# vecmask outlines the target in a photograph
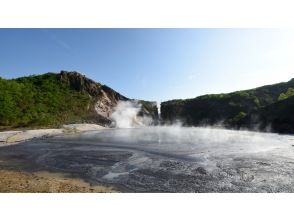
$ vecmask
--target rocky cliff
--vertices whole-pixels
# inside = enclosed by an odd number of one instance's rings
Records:
[[[4,129],[14,127],[55,127],[67,123],[81,123],[85,122],[92,123],[97,123],[106,126],[110,126],[112,122],[111,116],[115,107],[119,101],[127,101],[139,103],[141,108],[139,115],[151,117],[154,123],[158,120],[158,115],[156,103],[152,102],[130,99],[124,96],[105,85],[96,82],[77,72],[62,71],[59,73],[51,73],[8,80],[0,78],[0,129]]]
[[[147,116],[152,118],[155,124],[158,119],[158,114],[156,104],[156,102],[154,102],[139,100],[130,99],[124,96],[107,86],[96,82],[77,72],[73,72],[61,71],[59,75],[60,81],[65,83],[73,89],[80,92],[87,94],[91,99],[91,104],[88,111],[95,111],[97,114],[97,121],[104,124],[108,125],[112,122],[110,117],[113,112],[115,107],[119,101],[125,101],[136,102],[140,104],[141,110],[138,115],[141,116]]]

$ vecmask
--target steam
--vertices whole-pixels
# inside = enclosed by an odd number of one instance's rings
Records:
[[[108,129],[84,133],[72,137],[75,143],[79,143],[85,150],[85,143],[89,143],[87,149],[95,149],[96,145],[101,146],[107,151],[120,158],[119,151],[129,152],[133,155],[127,159],[120,160],[115,166],[111,166],[103,178],[120,184],[122,183],[133,189],[155,191],[189,192],[200,188],[207,192],[234,192],[238,191],[251,192],[288,192],[293,192],[293,182],[289,174],[293,169],[293,162],[294,155],[293,146],[293,135],[280,135],[272,133],[263,133],[248,131],[241,131],[211,128],[171,126],[151,126],[132,129]],[[167,176],[172,184],[162,184]],[[205,174],[199,174],[199,166]],[[92,174],[97,178],[100,174],[96,172]]]
[[[93,134],[84,134],[88,140],[92,138],[102,143],[114,144],[115,146],[128,147],[133,147],[136,149],[141,149],[161,153],[166,153],[180,156],[181,155],[185,155],[191,157],[200,157],[202,161],[206,158],[212,157],[211,159],[213,162],[215,157],[226,157],[231,158],[232,155],[244,156],[245,155],[269,152],[274,150],[281,155],[284,150],[292,149],[293,140],[293,136],[289,135],[281,135],[273,133],[263,133],[250,131],[230,130],[220,128],[186,127],[172,125],[174,126],[155,126],[143,127],[135,129],[118,129],[101,131],[101,132]],[[208,166],[208,164],[204,164],[203,165]]]
[[[144,109],[142,109],[142,105],[136,100],[131,101],[119,101],[114,109],[114,110],[110,117],[113,121],[112,126],[118,128],[134,128],[150,126],[154,125],[154,121],[151,117],[144,115]],[[255,119],[253,125],[249,126],[243,126],[235,130],[248,131],[260,131],[268,133],[272,132],[271,125],[269,124],[265,126],[259,123],[257,119]],[[160,109],[161,107],[161,103],[157,102],[158,119],[157,128],[162,126],[166,127],[183,127],[183,122],[179,119],[174,120],[170,122],[162,122]],[[224,120],[220,120],[212,125],[208,124],[204,121],[196,127],[203,128],[215,128],[226,129],[228,128]],[[189,127],[194,127],[193,125]]]
[[[157,108],[159,117],[161,114],[161,102],[157,102]]]
[[[146,116],[138,116],[141,110],[142,106],[141,104],[136,101],[119,101],[114,109],[114,112],[112,113],[110,117],[114,122],[114,126],[118,128],[126,128],[141,127],[148,126],[152,124],[152,120],[150,117]]]

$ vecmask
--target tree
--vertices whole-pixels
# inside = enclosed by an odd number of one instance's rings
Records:
[[[278,98],[278,101],[284,100],[294,95],[294,88],[289,88],[286,93],[281,93]]]

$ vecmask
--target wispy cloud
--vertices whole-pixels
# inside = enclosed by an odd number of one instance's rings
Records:
[[[60,47],[68,52],[73,53],[74,53],[74,51],[72,47],[66,42],[60,39],[56,34],[52,33],[53,32],[47,29],[41,29],[43,32],[44,33],[53,41]]]

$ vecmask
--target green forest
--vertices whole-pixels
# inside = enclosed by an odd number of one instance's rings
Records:
[[[87,95],[73,89],[58,79],[58,74],[48,73],[43,75],[25,77],[9,80],[0,78],[0,128],[13,127],[24,127],[28,126],[33,127],[55,127],[65,122],[70,122],[82,117],[90,102],[90,97]]]
[[[161,103],[161,119],[167,123],[172,123],[177,120],[182,121],[184,125],[191,126],[201,126],[222,124],[220,125],[231,128],[240,128],[242,127],[264,129],[270,125],[277,132],[293,133],[294,131],[293,105],[294,91],[294,79],[287,82],[264,86],[253,89],[223,94],[212,94],[200,96],[192,99],[177,100],[173,100]]]

